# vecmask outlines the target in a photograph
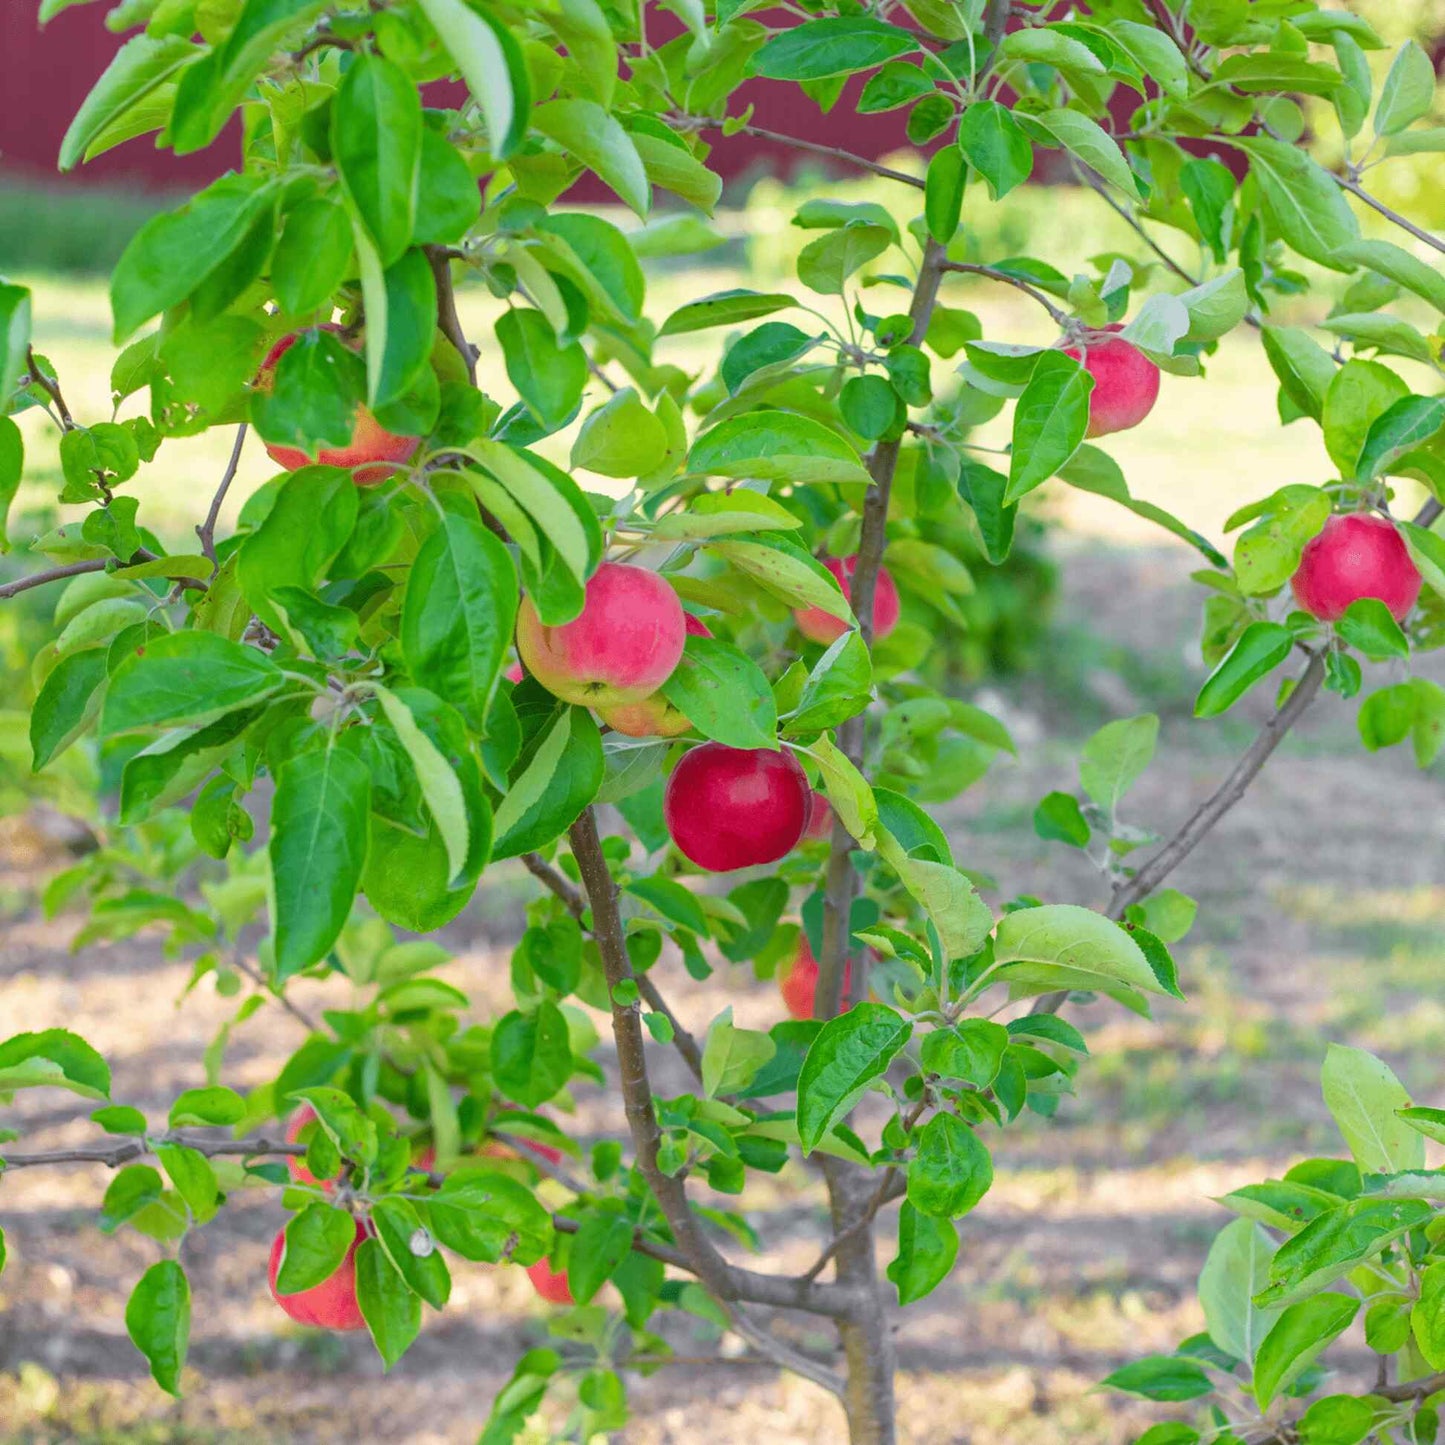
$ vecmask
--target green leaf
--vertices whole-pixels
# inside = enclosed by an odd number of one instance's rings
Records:
[[[722,422],[699,435],[688,456],[688,466],[691,473],[780,482],[789,484],[866,482],[869,476],[853,446],[837,432],[810,417],[779,409],[735,417]]]
[[[1132,1362],[1102,1380],[1104,1386],[1155,1401],[1174,1403],[1195,1399],[1213,1392],[1214,1385],[1199,1362],[1180,1356],[1152,1356]]]
[[[1387,241],[1375,239],[1362,239],[1343,249],[1340,254],[1342,260],[1365,267],[1413,291],[1440,311],[1445,312],[1445,278],[1435,268],[1404,249]]]
[[[110,289],[117,344],[126,339],[145,321],[187,299],[238,250],[262,212],[274,199],[270,183],[258,177],[229,175],[218,180],[176,212],[163,213],[149,221],[131,239],[112,273]]]
[[[1143,74],[1155,81],[1164,94],[1173,97],[1182,97],[1187,93],[1189,84],[1188,65],[1176,42],[1156,27],[1128,20],[1114,20],[1106,27],[1110,39],[1119,45]]]
[[[890,1008],[863,1001],[847,1013],[827,1021],[810,1046],[798,1082],[797,1124],[804,1153],[811,1153],[837,1121],[845,1117],[870,1086],[884,1071],[910,1038],[913,1027]]]
[[[245,1101],[233,1089],[217,1086],[185,1090],[172,1104],[169,1115],[169,1122],[172,1128],[194,1125],[228,1127],[240,1122],[246,1115]]]
[[[1301,255],[1337,271],[1350,268],[1339,258],[1341,251],[1359,239],[1359,223],[1333,179],[1306,151],[1266,136],[1251,136],[1234,141],[1251,159],[1251,171],[1260,188],[1273,232]]]
[[[945,145],[935,152],[929,163],[925,179],[925,216],[929,235],[941,245],[947,244],[957,231],[960,220],[967,170],[963,155],[959,147]],[[924,84],[931,90],[933,85],[924,78]],[[921,74],[909,67],[910,73]]]
[[[872,666],[869,650],[858,631],[851,629],[841,635],[829,646],[808,675],[798,704],[788,719],[786,731],[791,736],[833,727],[864,709],[868,704],[872,691]]]
[[[797,305],[796,297],[780,292],[767,293],[741,288],[735,288],[708,295],[683,305],[671,314],[658,331],[658,337],[684,334],[717,326],[732,326]]]
[[[296,1294],[310,1289],[333,1277],[356,1240],[355,1220],[345,1211],[319,1200],[307,1204],[303,1210],[289,1219],[284,1230],[285,1244],[276,1284],[277,1292],[284,1295]]]
[[[767,1033],[738,1028],[733,1024],[732,1009],[729,1005],[709,1026],[702,1057],[701,1068],[704,1095],[709,1098],[736,1092],[751,1083],[759,1071],[777,1053],[777,1045]]]
[[[1056,790],[1046,795],[1034,810],[1033,823],[1036,834],[1042,839],[1061,842],[1076,848],[1086,848],[1093,833],[1076,797]]]
[[[870,69],[920,48],[918,37],[912,32],[869,16],[857,15],[813,19],[774,34],[752,59],[754,73],[770,79],[804,81],[820,80]]]
[[[1336,372],[1325,394],[1322,417],[1326,449],[1346,480],[1353,478],[1366,441],[1375,423],[1396,403],[1409,395],[1407,385],[1394,371],[1380,363],[1356,358],[1348,362]]]
[[[573,444],[571,466],[614,478],[630,478],[643,476],[661,465],[667,458],[669,444],[665,426],[630,386],[615,392],[606,403],[587,417]]]
[[[1403,456],[1437,434],[1445,423],[1445,398],[1411,395],[1394,403],[1371,423],[1356,465],[1358,480],[1369,481],[1389,473]]]
[[[1277,1246],[1265,1230],[1255,1220],[1240,1218],[1229,1223],[1214,1239],[1199,1278],[1198,1293],[1210,1338],[1216,1346],[1235,1358],[1251,1364],[1262,1341],[1280,1315],[1280,1309],[1259,1308],[1252,1300],[1269,1282],[1269,1265]]]
[[[898,875],[907,890],[925,911],[937,932],[947,958],[969,957],[981,949],[993,926],[993,915],[966,876],[952,865],[910,856],[891,833],[880,829],[878,836],[878,851]]]
[[[17,285],[0,284],[0,410],[6,407],[28,365],[27,357],[31,338],[31,295],[28,289]]]
[[[345,749],[332,746],[294,756],[278,769],[268,848],[274,958],[278,980],[283,980],[321,960],[333,947],[349,914],[359,886],[366,855],[371,779],[367,767]]]
[[[76,113],[61,142],[57,166],[64,173],[90,157],[90,146],[113,124],[204,52],[180,35],[154,36],[140,33],[121,46]]]
[[[723,357],[718,373],[731,394],[736,394],[745,382],[765,369],[782,368],[804,355],[817,344],[817,338],[786,322],[768,322],[734,342]]]
[[[108,670],[106,648],[89,648],[63,656],[47,677],[35,699],[29,722],[33,769],[38,772],[85,731],[98,713]]]
[[[412,1201],[392,1196],[375,1201],[370,1218],[379,1241],[411,1290],[435,1309],[443,1309],[450,1296],[451,1280],[450,1271]]]
[[[1218,339],[1233,329],[1246,316],[1250,303],[1242,269],[1233,268],[1227,272],[1180,294],[1177,298],[1185,307],[1189,317],[1189,328],[1185,338],[1192,342],[1205,342]]]
[[[809,750],[820,769],[824,791],[831,806],[838,819],[860,847],[871,848],[874,844],[874,832],[877,821],[877,806],[870,786],[859,770],[843,752],[824,735],[816,739]]]
[[[402,606],[400,638],[402,652],[413,679],[458,708],[474,728],[481,729],[513,633],[518,602],[516,572],[506,548],[478,518],[446,512],[435,532],[424,542],[411,567]]]
[[[492,156],[504,161],[522,141],[526,133],[532,98],[525,61],[518,43],[506,26],[487,12],[470,8],[461,0],[418,0],[419,7],[430,21],[480,107],[486,123]]]
[[[1218,716],[1240,699],[1260,680],[1287,659],[1293,647],[1293,636],[1283,625],[1267,622],[1252,622],[1205,682],[1195,702],[1195,716],[1201,718]]]
[[[185,1272],[177,1262],[167,1259],[152,1265],[134,1287],[126,1306],[125,1323],[131,1341],[147,1360],[153,1380],[167,1393],[178,1397],[180,1393],[180,1376],[185,1363],[190,1333],[190,1292]]]
[[[584,708],[560,707],[553,721],[539,732],[513,773],[510,785],[496,812],[494,858],[512,857],[545,845],[566,830],[596,795],[603,779],[604,763],[600,736],[590,713]]]
[[[1029,178],[1033,164],[1033,149],[1027,135],[1009,110],[995,100],[976,101],[965,110],[959,123],[957,142],[971,166],[986,182],[995,201]]]
[[[639,217],[645,219],[651,204],[650,186],[643,162],[632,139],[616,119],[594,101],[573,98],[551,100],[537,107],[531,114],[531,125],[594,172]]]
[[[1285,394],[1299,411],[1319,421],[1322,417],[1325,397],[1336,374],[1336,368],[1329,353],[1300,328],[1265,325],[1260,332],[1266,354]]]
[[[1281,1391],[1287,1389],[1322,1352],[1352,1323],[1359,1308],[1359,1300],[1346,1295],[1327,1293],[1293,1304],[1282,1312],[1260,1346],[1254,1369],[1253,1392],[1261,1410],[1267,1409]]]
[[[844,226],[827,232],[805,245],[797,258],[797,273],[800,281],[812,291],[825,295],[843,295],[847,281],[863,266],[883,253],[895,240],[888,228],[864,221],[853,221]]]
[[[951,1273],[959,1249],[957,1230],[949,1220],[936,1218],[921,1212],[906,1200],[900,1208],[898,1224],[898,1254],[887,1266],[887,1278],[897,1286],[899,1306],[905,1306],[926,1296]]]
[[[24,473],[24,445],[22,433],[13,418],[0,415],[0,554],[7,552],[11,546],[7,529],[9,513]]]
[[[353,253],[352,233],[345,208],[331,198],[317,197],[302,202],[287,212],[283,230],[272,259],[271,276],[277,300],[287,314],[300,315],[318,309],[334,294],[346,276]]]
[[[385,268],[380,282],[385,294],[385,327],[370,326],[366,334],[368,401],[384,420],[391,420],[387,408],[400,412],[406,423],[391,423],[409,434],[424,431],[429,422],[421,420],[420,404],[411,401],[413,394],[433,381],[431,360],[439,317],[435,276],[423,252],[413,247]],[[363,296],[371,315],[375,296]]]
[[[349,67],[331,106],[331,149],[344,190],[374,246],[383,266],[390,266],[405,250],[412,236],[420,171],[422,116],[420,98],[410,78],[399,67],[378,56],[363,54]]]
[[[1112,818],[1119,803],[1153,758],[1158,738],[1159,720],[1156,714],[1144,714],[1109,723],[1095,733],[1084,746],[1080,762],[1080,780],[1086,792]]]
[[[554,1237],[551,1215],[525,1186],[495,1171],[481,1172],[470,1166],[463,1172],[453,1172],[429,1204],[430,1225],[438,1240],[447,1248],[469,1260],[494,1263],[508,1259],[525,1266],[547,1255]]]
[[[571,1075],[573,1060],[566,1019],[556,1004],[545,1000],[528,1012],[512,1011],[499,1020],[492,1033],[491,1048],[492,1073],[498,1087],[519,1104],[531,1108],[547,1101],[564,1087]]]
[[[371,1336],[387,1369],[394,1365],[406,1351],[419,1333],[421,1321],[421,1299],[411,1291],[376,1238],[366,1238],[359,1244],[355,1258],[357,1300]]]
[[[1315,1216],[1295,1235],[1282,1244],[1271,1262],[1271,1286],[1255,1298],[1261,1305],[1288,1304],[1318,1293],[1365,1261],[1376,1256],[1407,1231],[1425,1223],[1435,1214],[1430,1204],[1420,1200],[1379,1200],[1366,1197],[1349,1201]]]
[[[1397,1111],[1411,1103],[1407,1092],[1387,1065],[1366,1051],[1331,1043],[1321,1074],[1324,1100],[1361,1170],[1393,1174],[1424,1167],[1424,1137],[1397,1116]]]
[[[0,1042],[0,1093],[22,1088],[48,1086],[61,1087],[87,1098],[108,1098],[111,1086],[110,1070],[101,1055],[81,1037],[66,1030],[57,1028],[36,1032],[23,1032]]]
[[[155,1153],[189,1212],[190,1219],[197,1225],[207,1223],[216,1213],[222,1200],[215,1172],[206,1157],[195,1149],[174,1144],[157,1144]]]
[[[940,1112],[933,1116],[921,1132],[916,1153],[907,1170],[908,1201],[921,1213],[937,1217],[957,1218],[970,1211],[988,1191],[993,1181],[993,1167],[990,1154],[973,1130],[952,1113]]]
[[[717,639],[688,635],[683,657],[660,690],[663,697],[681,712],[703,735],[732,747],[748,749],[777,749],[777,720],[775,700],[768,680],[754,661],[734,645]]]
[[[1343,84],[1341,73],[1332,66],[1311,62],[1304,56],[1281,51],[1237,53],[1224,59],[1214,72],[1216,80],[1248,94],[1290,91],[1294,93],[1329,96]]]
[[[1090,169],[1134,199],[1140,198],[1137,185],[1119,144],[1096,122],[1076,110],[1052,109],[1035,114],[1021,113],[1023,126],[1038,139],[1061,146]]]
[[[257,703],[284,687],[285,679],[271,659],[259,651],[208,632],[184,632],[154,639],[140,652],[128,656],[111,678],[101,712],[101,733],[107,735],[139,730],[202,725],[241,707]]]
[[[1374,120],[1375,133],[1380,136],[1394,136],[1428,113],[1434,101],[1436,79],[1434,61],[1413,38],[1400,47],[1382,86]]]
[[[1058,351],[1046,351],[1039,357],[1030,379],[1016,405],[1012,433],[1009,484],[1003,503],[1012,504],[1057,473],[1073,456],[1084,440],[1088,425],[1093,378],[1076,359]]]
[[[1395,658],[1408,658],[1409,643],[1388,608],[1376,598],[1364,597],[1353,602],[1336,624],[1338,633],[1350,645],[1356,648],[1372,661],[1385,661]]]
[[[1117,986],[1154,993],[1165,993],[1139,946],[1125,930],[1101,914],[1075,905],[1058,904],[1022,909],[1006,915],[999,923],[995,933],[995,978],[1028,982],[1030,987],[1059,988],[1094,988],[1104,991]]]
[[[585,352],[578,341],[560,343],[550,323],[539,310],[513,307],[496,321],[496,334],[503,351],[508,376],[530,410],[549,432],[564,425],[576,412],[588,376]]]
[[[1104,62],[1084,43],[1058,29],[1043,26],[1013,31],[1005,35],[1000,43],[1000,53],[1010,59],[1032,64],[1050,64],[1061,70],[1085,76],[1102,76],[1105,71]]]
[[[578,1304],[588,1304],[608,1279],[615,1273],[632,1249],[633,1225],[617,1202],[609,1201],[605,1205],[588,1211],[582,1218],[568,1258],[567,1274],[569,1287]]]

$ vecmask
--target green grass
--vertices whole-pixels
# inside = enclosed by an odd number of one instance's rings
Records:
[[[173,203],[170,198],[157,195],[138,197],[133,191],[110,188],[43,186],[0,181],[0,274],[39,273],[61,276],[107,276],[132,235],[149,217]]]

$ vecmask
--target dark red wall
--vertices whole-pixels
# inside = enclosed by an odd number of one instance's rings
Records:
[[[56,179],[55,160],[63,134],[79,105],[122,41],[103,27],[106,0],[65,10],[42,31],[36,23],[37,0],[0,0],[0,174]],[[831,114],[825,115],[794,86],[752,82],[735,98],[734,111],[753,103],[755,124],[874,157],[905,145],[904,112],[858,117],[852,109],[856,80]],[[101,182],[152,189],[172,189],[205,181],[236,164],[234,131],[206,152],[183,158],[155,149],[154,138],[140,136],[58,182],[69,187]],[[798,152],[745,136],[715,136],[714,166],[728,179],[765,169],[789,174],[808,159]],[[601,199],[608,192],[579,188],[579,199]]]

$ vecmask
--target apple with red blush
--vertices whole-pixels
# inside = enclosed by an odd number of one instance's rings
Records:
[[[1121,323],[1115,323],[1101,329],[1085,333],[1076,344],[1064,347],[1064,354],[1080,361],[1095,383],[1089,401],[1088,437],[1097,438],[1133,428],[1146,418],[1157,401],[1160,384],[1160,368],[1139,349],[1115,334],[1124,329]]]
[[[1398,623],[1406,616],[1418,598],[1423,580],[1397,527],[1387,519],[1366,512],[1331,516],[1320,533],[1306,544],[1290,586],[1300,607],[1322,621],[1337,622],[1354,602],[1366,597],[1381,601]]]
[[[388,431],[364,405],[359,405],[355,414],[352,437],[344,446],[321,447],[313,457],[298,447],[266,442],[266,451],[277,464],[287,471],[295,471],[312,464],[323,464],[352,470],[354,482],[360,487],[378,485],[393,475],[413,457],[420,443],[419,437],[401,435]],[[265,357],[253,384],[257,391],[270,391],[274,385],[276,369],[281,359],[306,332],[293,332],[279,339]],[[341,327],[332,322],[317,329],[345,335]],[[348,339],[346,344],[356,349],[356,344]]]
[[[880,566],[876,577],[873,602],[873,637],[875,641],[886,638],[896,626],[900,615],[900,598],[895,582],[886,568]],[[847,622],[817,607],[794,610],[794,622],[805,637],[820,644],[829,645],[850,628]],[[845,598],[851,602],[852,581],[858,561],[856,554],[845,558],[824,558],[822,563],[838,582]]]
[[[688,718],[659,691],[640,701],[620,703],[611,707],[598,709],[601,720],[615,731],[633,737],[676,737],[690,730],[692,725]],[[711,638],[713,634],[701,620],[689,614],[684,614],[685,635]]]
[[[365,1223],[358,1219],[355,1223],[355,1236],[340,1264],[331,1276],[314,1286],[292,1294],[284,1294],[278,1291],[278,1279],[284,1256],[286,1243],[284,1230],[277,1233],[271,1247],[268,1270],[270,1292],[278,1305],[291,1318],[301,1324],[337,1332],[363,1330],[366,1324],[359,1305],[356,1287],[356,1251],[368,1232]]]
[[[704,870],[719,872],[771,863],[789,853],[801,839],[811,814],[811,789],[805,772],[790,750],[742,749],[711,741],[690,749],[679,761],[669,777],[664,792],[664,823],[673,842],[689,860]]]
[[[650,698],[667,679],[681,658],[686,634],[686,618],[675,591],[656,571],[622,563],[604,563],[587,582],[582,613],[567,624],[543,624],[531,599],[524,596],[519,610],[516,640],[522,664],[544,688],[565,701],[603,711]]]

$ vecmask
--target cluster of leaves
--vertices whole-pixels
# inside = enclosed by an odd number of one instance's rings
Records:
[[[1426,1167],[1425,1142],[1445,1140],[1445,1111],[1416,1104],[1386,1064],[1362,1050],[1333,1045],[1322,1073],[1323,1095],[1351,1157],[1304,1159],[1279,1178],[1241,1187],[1218,1201],[1239,1217],[1218,1233],[1200,1277],[1198,1293],[1207,1328],[1170,1354],[1137,1360],[1108,1377],[1108,1386],[1157,1402],[1197,1402],[1200,1423],[1155,1425],[1140,1438],[1149,1445],[1235,1445],[1242,1440],[1299,1441],[1303,1445],[1358,1445],[1367,1440],[1420,1442],[1436,1440],[1445,1366],[1445,1260],[1440,1253],[1445,1171]],[[1337,1391],[1326,1354],[1359,1319],[1376,1367],[1374,1380],[1354,1391]]]
[[[286,1188],[288,1286],[326,1279],[366,1221],[356,1265],[361,1312],[390,1364],[449,1290],[443,1256],[563,1266],[576,1303],[497,1401],[494,1439],[510,1438],[553,1382],[572,1381],[586,1432],[626,1418],[619,1367],[667,1355],[653,1316],[674,1307],[725,1327],[732,1302],[700,1283],[667,1188],[698,1177],[726,1196],[802,1151],[879,1173],[878,1202],[904,1194],[891,1278],[904,1304],[929,1293],[953,1266],[956,1224],[990,1188],[992,1131],[1069,1093],[1085,1044],[1051,1011],[993,1016],[1034,996],[1104,995],[1138,1012],[1179,989],[1167,943],[1188,931],[1193,902],[1170,890],[1135,900],[1121,920],[1069,903],[983,898],[993,880],[960,862],[926,807],[958,797],[1012,741],[997,719],[922,679],[935,634],[961,627],[973,568],[1008,558],[1024,498],[1051,479],[1110,498],[1196,547],[1211,567],[1203,717],[1225,710],[1300,647],[1327,661],[1337,691],[1358,690],[1364,659],[1398,663],[1436,638],[1434,601],[1402,630],[1378,603],[1326,627],[1278,602],[1301,551],[1335,508],[1386,507],[1397,476],[1437,485],[1444,409],[1377,360],[1347,359],[1266,316],[1307,284],[1288,252],[1354,278],[1327,330],[1354,348],[1436,366],[1437,344],[1385,309],[1404,293],[1441,307],[1436,272],[1391,242],[1364,239],[1346,196],[1370,158],[1334,177],[1303,151],[1300,95],[1330,98],[1351,138],[1371,112],[1368,24],[1306,4],[1192,6],[1188,23],[1130,0],[1100,0],[1086,21],[962,0],[912,0],[900,25],[854,6],[765,25],[747,3],[684,4],[674,38],[652,44],[639,7],[570,0],[553,8],[410,0],[378,8],[313,0],[125,0],[110,17],[129,37],[65,137],[63,168],[148,133],[180,155],[209,147],[239,112],[242,167],[140,230],[111,280],[117,355],[110,418],[73,417],[52,366],[31,351],[28,293],[0,285],[0,394],[8,414],[42,408],[59,429],[67,523],[31,543],[66,575],[28,729],[36,769],[86,751],[116,820],[103,847],[53,883],[49,903],[91,902],[90,940],[157,926],[224,995],[254,987],[209,1055],[205,1098],[178,1101],[166,1130],[109,1101],[95,1120],[159,1159],[118,1173],[105,1210],[171,1249],[241,1184]],[[1251,320],[1281,379],[1281,420],[1318,420],[1340,478],[1287,488],[1244,512],[1234,564],[1168,511],[1136,499],[1107,451],[1087,443],[1094,377],[1077,352],[1107,326],[1165,372],[1197,377],[1223,335]],[[720,187],[704,136],[749,125],[733,94],[746,78],[795,83],[827,110],[862,72],[861,111],[908,107],[913,142],[930,145],[916,217],[873,203],[805,202],[796,291],[727,290],[649,319],[643,261],[706,247]],[[649,974],[669,944],[696,978],[722,959],[769,975],[796,955],[802,935],[828,968],[853,958],[855,1005],[839,1016],[746,1031],[724,1011],[696,1050],[693,1092],[628,1102],[635,1160],[610,1141],[548,1183],[568,1212],[536,1204],[537,1155],[507,1170],[474,1157],[500,1134],[573,1151],[548,1116],[604,1081],[587,1006],[610,1012],[620,1045],[638,1013],[657,1044],[684,1043]],[[523,593],[548,627],[573,621],[603,560],[639,554],[708,622],[662,690],[692,728],[679,742],[604,734],[590,711],[505,674]],[[661,801],[667,770],[702,738],[740,749],[791,749],[839,820],[832,848],[807,841],[766,875],[709,887],[670,844]],[[1159,222],[1198,243],[1199,276],[1110,253],[1071,276],[1038,257],[974,258],[964,212],[1027,181],[1038,151],[1058,150],[1140,230]],[[228,472],[192,551],[172,551],[142,524],[132,482],[170,439],[244,423],[287,468],[247,498],[232,535],[214,533]],[[512,957],[513,1009],[479,1021],[424,939],[464,909],[489,864],[521,857],[549,883]],[[1084,750],[1080,800],[1054,793],[1039,806],[1039,832],[1088,848],[1117,889],[1149,835],[1118,819],[1118,804],[1154,752],[1157,719],[1111,723]],[[226,1039],[299,975],[348,977],[356,1002],[325,1014],[273,1083],[242,1100],[222,1085]],[[62,1085],[108,1101],[109,1073],[83,1040],[55,1030],[0,1043],[0,1089]],[[170,1256],[141,1279],[127,1321],[163,1387],[178,1389],[188,1305],[184,1271]],[[1024,292],[1058,325],[1060,346],[1019,346],[937,291],[963,273]],[[1392,154],[1434,146],[1418,51],[1405,48],[1372,107],[1377,141]],[[903,593],[903,620],[875,642],[820,557],[881,554]],[[1439,692],[1416,679],[1370,698],[1366,742],[1438,747]],[[473,278],[497,303],[490,338],[515,396],[484,393],[453,302],[459,281]],[[555,204],[586,170],[644,222],[662,190],[692,208],[636,228]],[[298,1185],[247,1132],[305,1105],[319,1117]],[[603,894],[571,829],[607,804]],[[986,465],[971,429],[1013,407],[1005,472]],[[0,416],[0,498],[14,497],[25,448],[11,414]],[[667,360],[671,337],[716,334],[716,365],[693,373]],[[1406,537],[1431,587],[1445,592],[1442,543],[1423,525]],[[694,1227],[755,1244],[743,1214],[693,1204]],[[847,629],[826,648],[800,639],[793,613],[818,608]],[[181,1127],[231,1128],[240,1166],[212,1164],[217,1139]],[[416,438],[375,470],[360,437]],[[457,75],[469,97],[443,109],[419,88]],[[1243,157],[1246,178],[1195,145],[1202,137]],[[621,1321],[595,1300],[610,1280],[624,1301]]]

